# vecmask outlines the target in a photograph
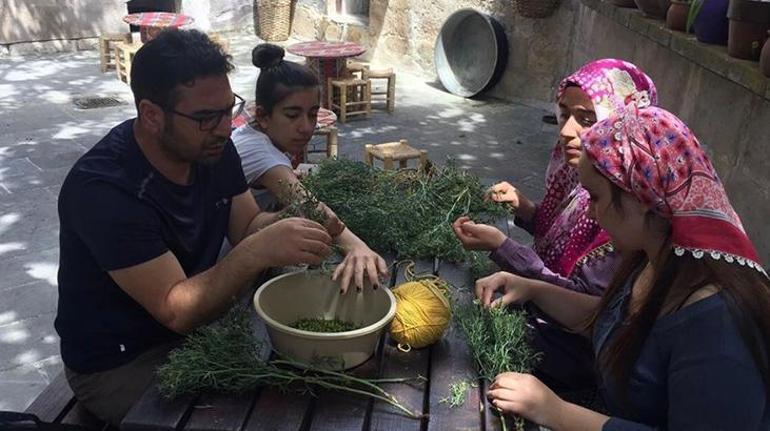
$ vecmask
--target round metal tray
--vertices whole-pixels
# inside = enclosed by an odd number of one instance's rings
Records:
[[[498,81],[507,64],[508,50],[507,39],[501,25],[488,15],[472,9],[462,9],[451,15],[444,23],[436,40],[434,51],[434,62],[437,74],[444,87],[451,93],[465,97],[472,97],[488,89]]]

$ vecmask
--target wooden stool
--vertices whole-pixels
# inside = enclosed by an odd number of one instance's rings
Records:
[[[408,145],[407,140],[403,139],[398,142],[385,143],[376,145],[366,144],[364,158],[368,165],[372,166],[375,158],[383,161],[384,165],[384,169],[394,169],[394,161],[399,161],[399,168],[403,169],[407,167],[407,161],[413,159],[418,159],[420,169],[425,170],[427,163],[427,151],[413,148]]]
[[[104,34],[99,37],[100,68],[102,73],[104,73],[108,70],[116,67],[115,59],[113,53],[113,47],[115,42],[120,42],[131,43],[131,33],[109,33],[108,34]]]
[[[371,89],[368,81],[353,78],[336,80],[330,78],[327,82],[327,105],[330,110],[339,112],[339,119],[342,123],[346,123],[348,116],[362,115],[368,118],[371,112]],[[349,101],[349,91],[354,94]]]
[[[218,33],[216,32],[209,32],[207,34],[210,40],[221,46],[223,50],[227,53],[229,53],[230,44],[228,39],[225,38]]]
[[[382,102],[385,104],[387,112],[392,113],[394,112],[395,102],[395,86],[396,76],[393,69],[377,70],[371,70],[367,68],[362,71],[363,80],[368,80],[371,88],[370,92],[372,97],[372,102]],[[384,90],[375,89],[373,80],[387,80],[387,84]]]
[[[142,45],[140,43],[134,44],[119,42],[114,45],[114,49],[116,68],[116,72],[118,79],[130,85],[130,80],[131,64],[136,53]]]
[[[347,60],[346,66],[347,76],[350,77],[360,79],[364,79],[363,74],[364,70],[369,70],[369,65],[362,63],[352,60]]]
[[[308,161],[308,153],[314,153],[325,152],[327,158],[336,158],[338,153],[338,131],[336,127],[332,125],[333,126],[321,127],[316,129],[313,134],[315,136],[326,136],[326,146],[325,150],[308,150],[307,145],[305,148],[304,160]]]

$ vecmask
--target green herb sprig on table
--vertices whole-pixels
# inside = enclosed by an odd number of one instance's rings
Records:
[[[261,386],[273,386],[286,391],[311,392],[316,389],[336,390],[383,401],[395,407],[400,413],[413,418],[421,418],[422,414],[411,410],[402,404],[392,395],[378,385],[385,383],[408,383],[425,378],[363,379],[345,373],[313,368],[287,359],[264,360],[263,346],[256,338],[251,326],[251,319],[245,307],[236,307],[220,321],[197,330],[186,338],[184,344],[169,355],[169,360],[157,370],[159,391],[166,397],[173,398],[186,394],[208,391],[231,393],[240,393]]]

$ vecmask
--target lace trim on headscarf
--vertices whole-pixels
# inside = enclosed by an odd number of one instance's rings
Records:
[[[615,250],[613,243],[610,241],[599,246],[590,251],[583,256],[576,262],[575,267],[581,267],[591,260],[602,257],[614,252]]]
[[[712,250],[695,248],[687,248],[679,246],[675,246],[673,247],[675,255],[681,257],[687,252],[695,258],[700,260],[704,257],[709,257],[715,260],[723,259],[726,262],[731,264],[736,263],[742,266],[747,266],[754,269],[768,277],[768,274],[760,264],[752,260],[732,254],[716,250]]]

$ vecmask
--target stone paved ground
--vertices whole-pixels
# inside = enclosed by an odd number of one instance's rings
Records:
[[[111,73],[101,75],[96,52],[79,52],[0,60],[0,299],[0,410],[23,410],[62,368],[56,333],[53,328],[57,300],[58,228],[56,201],[61,183],[73,162],[111,128],[134,113],[130,89]],[[407,138],[413,146],[429,150],[430,159],[440,162],[451,154],[465,167],[488,180],[509,179],[530,195],[538,198],[542,191],[542,177],[549,151],[556,136],[556,128],[540,122],[548,105],[462,99],[449,94],[425,76],[398,71],[396,112],[391,115],[378,111],[368,120],[352,121],[340,127],[340,152],[343,157],[362,159],[363,144],[385,142]],[[247,34],[229,35],[238,68],[231,77],[234,91],[252,100],[256,69],[250,65],[250,50],[259,40]],[[125,102],[122,106],[88,110],[76,109],[71,100],[81,96],[116,96]]]

